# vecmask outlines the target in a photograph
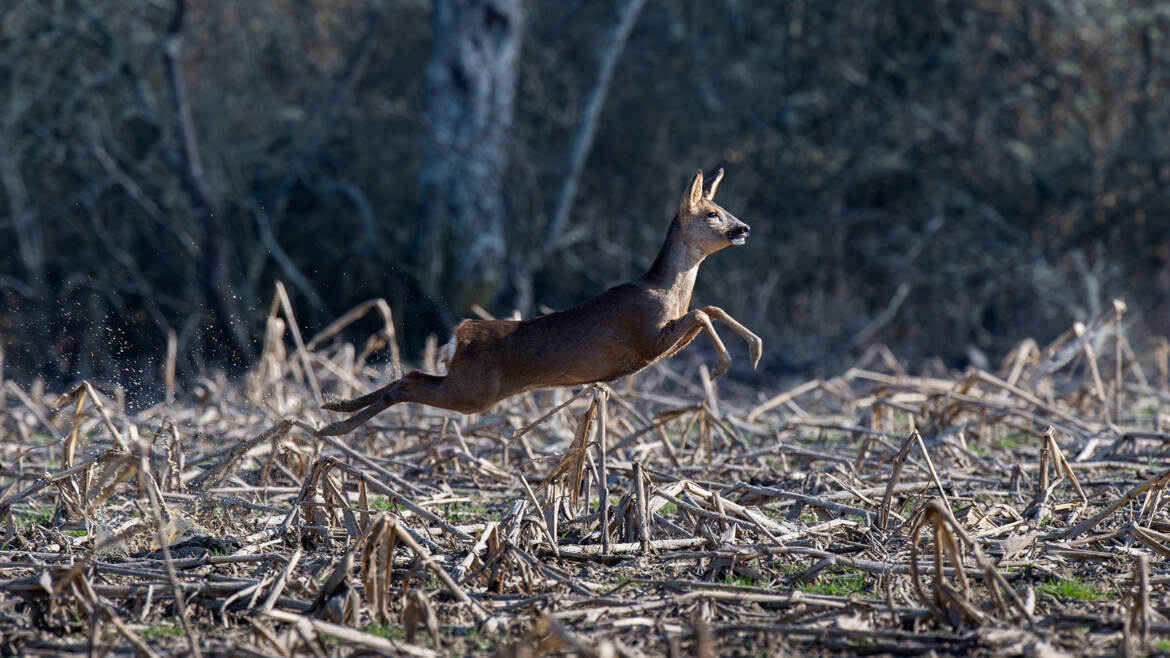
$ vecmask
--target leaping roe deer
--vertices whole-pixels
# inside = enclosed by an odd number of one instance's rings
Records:
[[[320,429],[318,435],[346,434],[390,406],[402,402],[414,402],[465,413],[481,412],[504,398],[535,388],[578,385],[611,380],[633,373],[684,348],[703,330],[708,334],[719,356],[713,373],[716,377],[727,371],[731,360],[711,321],[718,320],[748,342],[753,369],[762,355],[762,340],[718,307],[710,306],[688,311],[700,264],[709,254],[746,242],[750,227],[712,201],[724,173],[721,168],[706,183],[700,170],[683,195],[678,213],[669,226],[665,242],[649,271],[639,279],[612,288],[576,306],[523,321],[491,320],[463,320],[455,329],[451,340],[442,351],[449,368],[446,377],[414,371],[379,389],[357,398],[325,404],[325,410],[358,413]]]

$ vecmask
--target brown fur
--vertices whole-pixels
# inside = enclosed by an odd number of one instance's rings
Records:
[[[583,303],[553,313],[523,321],[465,320],[454,329],[454,349],[444,378],[415,371],[374,392],[355,399],[325,405],[324,409],[359,413],[319,430],[320,435],[344,434],[393,404],[410,401],[467,413],[481,412],[504,398],[539,387],[568,386],[611,380],[637,371],[684,348],[701,331],[707,331],[720,357],[714,376],[724,373],[731,361],[710,320],[719,320],[749,342],[754,368],[762,351],[762,341],[716,306],[687,312],[698,269],[705,257],[732,244],[732,237],[741,234],[746,239],[748,227],[712,201],[723,172],[719,170],[704,186],[701,170],[693,179],[668,230],[666,241],[650,270],[638,280],[616,286]]]

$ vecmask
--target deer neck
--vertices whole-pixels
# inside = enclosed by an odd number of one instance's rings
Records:
[[[642,283],[649,288],[660,290],[683,311],[688,308],[699,267],[706,256],[702,251],[686,244],[683,239],[681,226],[677,216],[670,226],[665,242],[651,268],[642,278]]]

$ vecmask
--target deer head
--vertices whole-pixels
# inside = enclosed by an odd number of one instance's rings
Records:
[[[689,247],[701,251],[704,255],[713,253],[731,245],[739,246],[745,244],[750,227],[714,202],[713,197],[724,173],[721,167],[712,177],[704,181],[703,172],[699,170],[685,192],[680,204],[679,217],[683,240]]]

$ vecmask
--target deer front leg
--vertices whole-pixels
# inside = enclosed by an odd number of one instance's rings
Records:
[[[718,361],[712,373],[712,377],[717,377],[725,373],[730,365],[731,359],[725,347],[714,328],[707,313],[702,310],[693,310],[685,315],[669,323],[660,337],[659,345],[664,355],[669,356],[675,353],[691,342],[700,330],[705,330],[717,351]]]
[[[749,351],[753,369],[757,367],[759,361],[762,355],[762,340],[755,334],[735,320],[728,314],[719,307],[709,306],[702,309],[708,316],[719,321],[743,338],[749,344]]]

